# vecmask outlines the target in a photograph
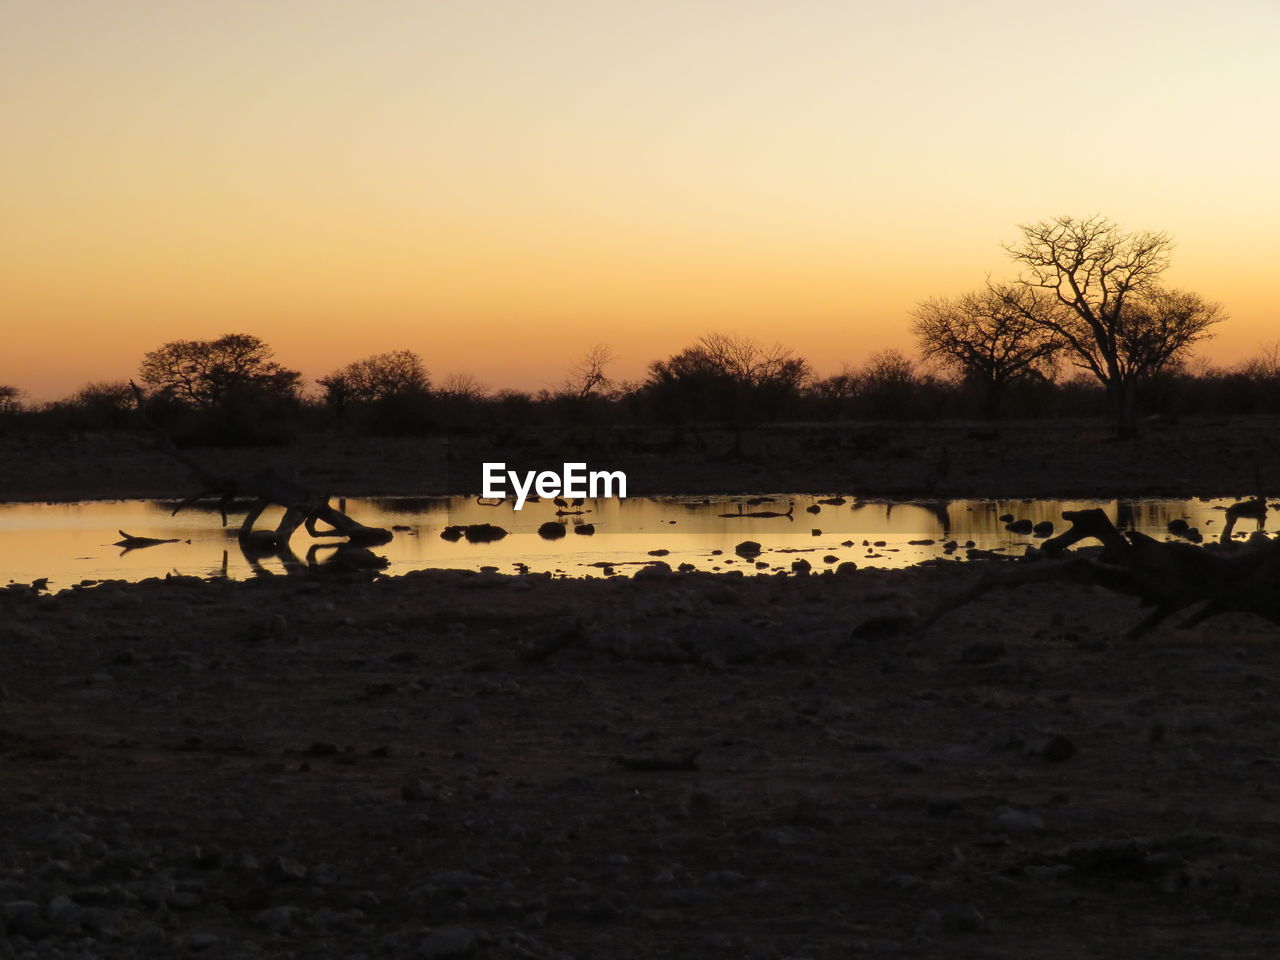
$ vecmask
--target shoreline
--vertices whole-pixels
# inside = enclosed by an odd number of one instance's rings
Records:
[[[388,439],[331,435],[304,438],[290,447],[195,449],[189,452],[216,472],[246,476],[269,465],[320,490],[342,490],[349,497],[473,495],[482,488],[482,462],[554,468],[572,460],[626,473],[629,496],[681,495],[730,496],[823,491],[866,499],[1137,499],[1244,498],[1257,495],[1255,473],[1264,487],[1280,487],[1280,449],[1266,439],[1280,434],[1280,418],[1242,418],[1229,423],[1198,421],[1150,428],[1146,436],[1124,444],[1110,439],[1104,424],[1084,420],[1006,423],[994,437],[969,421],[934,424],[785,424],[744,431],[740,443],[733,431],[660,428],[601,430],[593,440],[548,430],[500,444],[485,435]],[[197,486],[185,467],[133,436],[90,435],[58,441],[0,437],[0,501],[17,502],[184,498]],[[664,453],[641,452],[646,445],[670,445]]]

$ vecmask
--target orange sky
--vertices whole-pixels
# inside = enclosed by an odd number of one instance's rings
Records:
[[[167,340],[254,332],[311,378],[366,354],[405,347],[420,352],[435,377],[466,370],[492,387],[554,385],[587,346],[606,342],[620,358],[613,372],[626,378],[712,329],[787,343],[827,373],[885,347],[910,347],[908,310],[925,297],[956,294],[1012,272],[998,243],[1015,239],[1017,222],[1099,212],[1134,229],[1166,229],[1178,243],[1167,281],[1223,302],[1231,318],[1205,353],[1231,363],[1280,338],[1277,254],[1280,62],[1269,47],[1280,32],[1280,6],[1267,2],[1092,1],[1059,9],[1022,3],[705,0],[474,0],[139,2],[135,0],[0,0],[0,202],[0,379],[47,400],[94,380],[132,376],[143,353]]]

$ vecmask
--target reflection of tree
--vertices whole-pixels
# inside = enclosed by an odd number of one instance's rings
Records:
[[[276,559],[289,575],[308,574],[318,570],[383,570],[389,565],[389,561],[365,548],[348,543],[317,543],[310,546],[304,560],[300,559],[287,542],[277,543],[240,539],[239,544],[242,555],[255,576],[273,576],[272,572],[263,565],[262,561],[266,559]],[[227,554],[224,550],[223,575],[226,576]]]

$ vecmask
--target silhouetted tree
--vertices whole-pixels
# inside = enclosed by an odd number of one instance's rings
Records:
[[[1064,338],[1045,322],[1052,314],[1063,309],[1056,299],[1037,289],[1023,286],[992,286],[951,299],[941,298],[921,302],[913,312],[913,330],[923,359],[934,361],[983,389],[986,416],[999,417],[1002,399],[1008,385],[1020,380],[1043,379],[1052,375],[1055,357],[1065,346]]]
[[[317,381],[323,391],[324,401],[332,407],[342,409],[351,404],[372,404],[402,398],[425,397],[431,389],[428,374],[419,355],[409,350],[399,350],[375,355],[352,362]]]
[[[85,427],[93,429],[120,428],[129,425],[134,413],[135,397],[128,383],[123,381],[90,383],[69,399],[68,404],[78,421]]]
[[[300,373],[285,368],[273,360],[272,350],[259,338],[246,334],[227,334],[215,340],[197,341],[178,340],[170,342],[144,356],[140,370],[140,378],[156,392],[171,400],[204,408],[216,406],[235,395],[295,400],[301,379]]]
[[[19,413],[22,408],[22,391],[15,386],[0,384],[0,415]]]
[[[140,370],[141,379],[153,390],[149,405],[153,416],[163,421],[178,443],[229,446],[287,443],[295,437],[301,374],[285,368],[272,359],[272,350],[259,338],[246,334],[228,334],[211,341],[173,341],[145,355]]]
[[[874,418],[909,419],[913,412],[913,402],[920,390],[921,385],[915,364],[901,350],[889,349],[872,355],[858,373],[858,390],[859,406],[863,414]]]
[[[562,388],[563,394],[583,401],[595,394],[608,390],[612,383],[605,371],[607,367],[615,358],[609,347],[602,344],[596,344],[574,362]]]
[[[728,419],[739,424],[767,413],[775,416],[795,404],[802,387],[813,377],[808,362],[780,344],[766,349],[753,339],[716,333],[704,336],[692,346],[667,359],[652,362],[644,389],[667,414],[680,413],[687,417]]]
[[[1005,249],[1026,271],[1017,281],[1024,288],[1047,291],[1065,309],[1047,314],[1039,309],[1027,310],[1019,298],[1007,298],[1007,304],[1033,322],[1063,337],[1073,364],[1092,373],[1106,388],[1120,437],[1136,435],[1135,391],[1138,383],[1187,355],[1193,344],[1211,336],[1207,328],[1224,318],[1220,306],[1187,292],[1161,290],[1157,280],[1169,265],[1170,240],[1165,233],[1125,232],[1106,218],[1096,216],[1086,219],[1062,217],[1021,226],[1022,241]]]
[[[816,409],[817,415],[825,419],[838,419],[848,415],[851,411],[860,389],[860,376],[856,370],[845,364],[839,373],[824,378],[811,380],[804,392]]]
[[[433,425],[428,374],[419,355],[409,350],[398,350],[375,355],[352,362],[316,381],[322,389],[324,403],[331,410],[342,414],[348,424],[373,433],[395,435],[420,433],[429,430]]]

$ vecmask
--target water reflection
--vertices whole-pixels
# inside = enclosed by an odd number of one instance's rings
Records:
[[[1222,528],[1227,501],[1143,500],[1139,501],[977,500],[890,502],[831,495],[791,495],[759,497],[679,497],[591,500],[565,509],[551,501],[533,502],[517,513],[511,501],[437,497],[347,499],[341,507],[361,523],[394,529],[393,541],[369,550],[311,539],[299,531],[284,548],[243,546],[236,540],[237,523],[224,528],[214,502],[171,516],[173,501],[120,501],[49,504],[0,504],[0,581],[28,582],[46,576],[54,589],[85,580],[162,576],[167,573],[238,578],[305,571],[323,564],[366,567],[382,564],[392,573],[425,567],[547,571],[574,576],[598,576],[610,570],[629,573],[659,558],[674,568],[684,564],[700,570],[741,570],[748,574],[789,568],[793,560],[805,558],[818,570],[851,560],[861,566],[896,567],[943,555],[947,540],[987,550],[1018,552],[1037,538],[1007,531],[1007,518],[1051,524],[1062,531],[1061,511],[1100,506],[1121,529],[1135,529],[1165,539],[1170,520],[1182,519],[1212,540]],[[116,547],[121,533],[164,541],[139,549]],[[466,528],[494,524],[507,532],[500,538],[467,536]],[[759,559],[736,556],[734,547],[747,539],[762,544]],[[273,523],[283,511],[268,511],[262,522]]]

